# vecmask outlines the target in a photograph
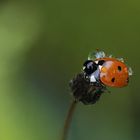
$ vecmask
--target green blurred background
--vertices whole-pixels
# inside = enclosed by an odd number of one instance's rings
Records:
[[[140,140],[140,73],[140,1],[136,0],[105,0],[86,0],[39,0],[30,1],[24,0],[16,1],[1,0],[0,3],[0,140],[60,140],[60,136],[62,129],[65,116],[72,99],[70,95],[70,91],[68,85],[69,81],[76,73],[80,72],[82,64],[87,58],[88,53],[98,48],[105,51],[108,54],[112,54],[118,57],[124,57],[127,64],[131,66],[134,72],[130,82],[129,86],[120,89],[110,88],[111,93],[107,93],[103,95],[98,103],[92,106],[85,106],[80,103],[77,107],[74,116],[68,140]]]

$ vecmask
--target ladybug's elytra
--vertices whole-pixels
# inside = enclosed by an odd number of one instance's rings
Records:
[[[107,57],[104,52],[98,52],[94,55],[96,56],[95,60],[88,60],[84,63],[83,68],[84,71],[86,76],[90,79],[91,83],[98,82],[102,82],[100,83],[106,86],[113,87],[123,87],[128,85],[129,80],[129,76],[133,74],[132,73],[131,68],[128,68],[126,64],[124,63],[122,59],[119,59],[111,57]]]

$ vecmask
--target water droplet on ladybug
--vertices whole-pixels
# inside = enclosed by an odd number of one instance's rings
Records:
[[[132,76],[133,74],[132,68],[130,66],[128,69],[129,76]]]

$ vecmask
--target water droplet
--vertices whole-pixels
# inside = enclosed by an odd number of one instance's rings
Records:
[[[124,62],[124,59],[122,58],[118,58],[116,59],[122,62]]]
[[[107,56],[110,58],[112,58],[112,55]]]
[[[97,58],[101,58],[105,57],[105,53],[102,51],[98,52],[95,54],[96,60]]]
[[[95,60],[96,59],[95,54],[95,52],[91,52],[90,54],[89,52],[88,59],[89,60]]]
[[[95,60],[96,59],[105,57],[105,53],[102,51],[97,51],[95,52],[89,53],[88,58],[88,60]]]
[[[133,71],[131,67],[129,67],[128,70],[129,76],[132,76],[133,75]]]

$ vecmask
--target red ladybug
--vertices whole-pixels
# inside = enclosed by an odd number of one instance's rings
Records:
[[[104,62],[102,66],[100,68],[100,79],[103,84],[107,86],[114,87],[122,87],[127,86],[127,85],[129,81],[129,72],[128,68],[124,63],[120,61],[115,58],[109,58],[105,57],[107,58],[102,58],[97,60],[97,61],[104,60]]]
[[[85,73],[86,78],[89,78],[91,83],[100,83],[106,86],[113,87],[123,87],[128,85],[129,80],[129,76],[132,75],[132,71],[130,67],[129,69],[128,66],[120,59],[114,58],[110,56],[110,57],[105,56],[105,53],[103,52],[97,52],[95,55],[95,60],[88,60],[84,63],[83,68],[83,69]]]

